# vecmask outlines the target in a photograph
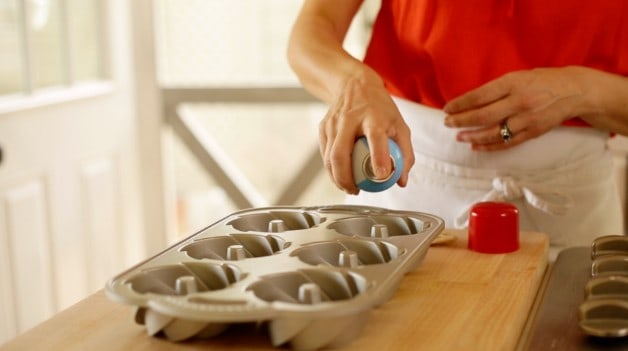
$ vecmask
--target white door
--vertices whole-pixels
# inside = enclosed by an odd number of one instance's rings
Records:
[[[157,130],[143,127],[154,125],[156,116],[137,117],[143,109],[136,101],[146,102],[151,98],[138,93],[142,85],[138,83],[140,72],[150,72],[153,52],[137,50],[132,41],[140,30],[131,20],[138,9],[150,9],[149,1],[101,0],[0,0],[0,147],[2,151],[0,165],[0,344],[89,294],[103,287],[107,279],[164,244],[163,232],[153,229],[151,241],[143,235],[148,222],[163,229],[163,221],[145,221],[144,197],[142,189],[158,186],[161,170],[159,166],[148,169],[141,167],[145,162],[139,150],[159,138],[146,135]],[[144,62],[144,70],[134,69],[136,61]],[[157,190],[152,199],[163,198]],[[151,152],[159,155],[159,146]],[[141,83],[153,81],[149,77]]]

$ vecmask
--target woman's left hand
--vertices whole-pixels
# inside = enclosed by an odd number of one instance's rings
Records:
[[[502,150],[515,146],[545,133],[570,118],[578,116],[578,112],[590,110],[583,105],[588,103],[585,97],[586,87],[582,86],[577,67],[565,67],[563,68],[543,68],[512,72],[504,75],[456,98],[447,103],[443,110],[448,114],[445,120],[445,126],[464,129],[457,134],[457,141],[470,143],[473,150],[490,151]],[[503,128],[508,128],[511,133],[510,139],[502,137]]]

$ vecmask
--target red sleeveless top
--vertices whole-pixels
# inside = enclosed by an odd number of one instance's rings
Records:
[[[577,1],[571,0],[382,0],[382,5],[374,26],[371,40],[364,61],[381,75],[391,94],[441,109],[447,101],[510,71],[543,67],[557,67],[571,65],[585,66],[628,76],[628,0]],[[578,119],[565,123],[572,125],[583,124]]]

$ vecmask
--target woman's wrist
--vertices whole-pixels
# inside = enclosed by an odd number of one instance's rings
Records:
[[[378,88],[385,88],[382,78],[371,68],[365,64],[360,62],[356,62],[346,68],[345,73],[341,74],[341,78],[335,88],[336,89],[333,93],[336,97],[348,89],[356,89],[360,90]]]
[[[619,128],[628,130],[628,77],[626,77],[591,68],[579,66],[567,67],[574,75],[578,81],[582,91],[583,96],[582,103],[579,107],[581,117],[594,126],[604,126],[608,129]]]

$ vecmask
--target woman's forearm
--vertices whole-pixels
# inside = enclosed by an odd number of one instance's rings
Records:
[[[361,3],[361,0],[344,0],[340,1],[332,0],[308,0],[305,4],[293,27],[288,45],[288,60],[291,67],[298,77],[304,87],[314,95],[329,104],[350,80],[356,79],[361,80],[366,75],[371,79],[378,79],[368,67],[345,51],[342,45],[350,24]]]
[[[584,93],[588,102],[586,109],[580,117],[596,128],[607,130],[624,135],[628,135],[628,77],[618,75],[583,67],[577,67],[582,86],[586,87]]]

